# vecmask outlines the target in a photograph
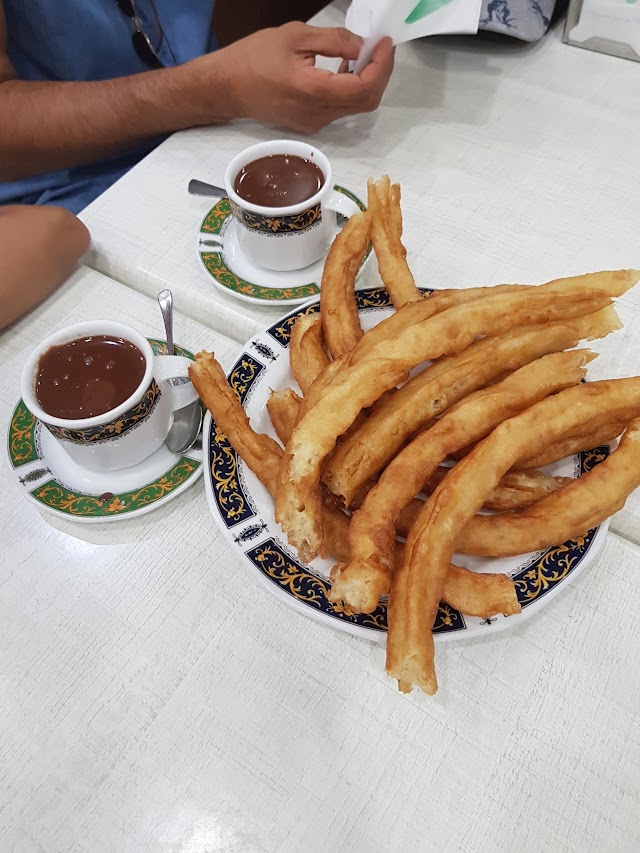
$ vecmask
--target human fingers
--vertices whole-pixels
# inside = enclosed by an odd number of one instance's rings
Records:
[[[376,47],[371,62],[364,68],[368,68],[372,63],[378,67],[372,68],[367,72],[367,76],[376,78],[382,76],[386,73],[388,78],[393,68],[395,50],[392,45],[391,39],[385,37]],[[337,74],[343,74],[349,71],[350,61],[344,58],[340,64]],[[360,77],[363,76],[361,71]]]
[[[344,114],[371,111],[377,108],[393,68],[394,52],[390,38],[385,38],[377,46],[371,61],[360,75],[352,74],[334,74],[321,69],[314,69],[311,82],[312,94],[337,110],[342,110]]]
[[[321,104],[337,114],[347,114],[375,108],[378,104],[374,100],[374,95],[362,81],[359,76],[348,73],[335,73],[319,68],[304,69],[309,75],[304,84],[308,94],[317,104]]]
[[[391,75],[393,68],[395,52],[392,41],[389,37],[385,37],[377,44],[370,61],[361,72],[359,76],[362,82],[368,87],[377,86],[381,86],[383,92]]]
[[[324,28],[302,25],[294,31],[290,31],[293,39],[293,47],[297,50],[327,57],[337,57],[348,60],[356,59],[363,43],[363,39],[345,28]]]

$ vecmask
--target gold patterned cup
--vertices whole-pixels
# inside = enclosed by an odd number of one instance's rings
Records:
[[[21,384],[22,397],[27,407],[47,428],[71,458],[85,468],[98,471],[117,470],[135,465],[147,458],[163,444],[173,423],[174,412],[196,400],[198,395],[188,378],[189,359],[178,356],[155,356],[147,339],[133,328],[120,323],[108,321],[89,321],[64,328],[45,339],[30,355],[23,369]],[[134,344],[142,353],[145,359],[145,373],[137,389],[119,406],[103,414],[89,418],[74,420],[50,416],[40,405],[34,392],[41,356],[51,348],[80,338],[96,335],[108,335],[122,338]],[[171,384],[174,379],[185,379],[181,384]]]
[[[333,190],[331,166],[328,159],[320,150],[309,144],[291,140],[276,140],[251,146],[240,153],[229,163],[225,175],[225,188],[229,197],[240,248],[254,265],[270,270],[281,271],[302,269],[317,261],[326,254],[336,231],[336,212],[348,218],[358,212],[358,207],[351,199]],[[257,205],[242,199],[234,190],[235,179],[243,167],[260,158],[277,154],[296,155],[312,161],[320,168],[324,177],[323,185],[315,195],[303,202],[285,207],[269,207]]]

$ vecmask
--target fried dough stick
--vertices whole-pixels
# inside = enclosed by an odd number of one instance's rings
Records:
[[[442,595],[442,600],[465,615],[486,618],[499,614],[507,616],[516,614],[521,612],[514,581],[503,573],[480,573],[459,567],[452,563],[449,567]],[[396,548],[398,560],[401,562],[405,549],[400,542]]]
[[[406,304],[366,333],[352,353],[349,363],[354,363],[365,357],[382,342],[395,337],[410,327],[450,308],[492,296],[535,291],[540,287],[545,287],[557,294],[574,292],[576,287],[581,285],[585,292],[605,291],[610,297],[620,296],[637,282],[640,274],[636,269],[598,272],[554,280],[539,286],[502,284],[497,286],[454,289],[437,291],[417,302]],[[577,314],[567,314],[565,318],[591,313],[586,309]],[[537,321],[530,319],[526,325],[533,325]],[[596,305],[591,311],[597,310],[605,305]],[[560,320],[564,318],[556,315],[554,319]],[[526,324],[522,322],[508,328]]]
[[[276,504],[276,519],[305,561],[325,552],[322,534],[320,479],[322,462],[335,446],[338,437],[346,432],[363,408],[368,407],[384,393],[406,379],[409,371],[421,362],[462,350],[481,335],[493,336],[505,333],[514,327],[571,318],[593,312],[610,304],[612,296],[622,294],[637,281],[638,275],[631,270],[587,276],[588,282],[597,281],[597,289],[580,277],[569,287],[564,280],[530,288],[491,295],[462,304],[408,327],[404,332],[391,339],[384,339],[361,360],[339,370],[312,405],[303,404],[302,411],[286,449],[281,468]],[[423,300],[405,307],[412,309],[422,306]],[[352,362],[360,343],[350,358]],[[384,325],[385,320],[372,331]]]
[[[631,491],[640,486],[640,440],[627,430],[622,436],[619,447],[606,459],[590,471],[525,509],[491,516],[474,516],[458,535],[457,550],[476,555],[509,556],[542,549],[583,535],[592,528],[621,509]],[[640,431],[640,421],[637,421],[636,431]]]
[[[403,222],[401,206],[401,189],[400,184],[396,183],[390,186],[389,199],[390,203],[389,212],[390,230],[392,235],[395,240],[401,243],[403,231]],[[406,258],[406,248],[402,244],[402,250]]]
[[[426,296],[421,302],[407,304],[367,332],[354,349],[336,358],[314,384],[306,396],[305,406],[309,408],[321,397],[323,388],[331,383],[336,375],[350,365],[366,357],[369,352],[384,341],[395,336],[410,326],[423,321],[450,308],[488,296],[504,293],[523,292],[531,287],[524,285],[499,285],[494,287],[482,287],[453,290],[442,290]]]
[[[400,204],[400,188],[398,184],[391,186],[389,176],[384,176],[375,183],[371,178],[368,182],[368,207],[371,217],[371,238],[377,259],[380,276],[394,306],[398,308],[405,304],[422,299],[422,295],[415,282],[406,260],[406,250],[401,242],[402,230],[402,218]]]
[[[223,370],[213,353],[202,351],[196,354],[195,362],[189,367],[189,375],[202,401],[211,414],[217,426],[224,434],[235,450],[273,497],[276,493],[278,469],[281,463],[283,451],[276,441],[265,434],[254,431],[235,391],[228,383]],[[331,551],[336,554],[348,554],[348,518],[336,508],[323,504],[322,513],[324,534]]]
[[[324,468],[323,481],[333,493],[343,497],[345,506],[351,506],[354,494],[369,479],[379,473],[415,433],[428,425],[452,405],[505,372],[514,370],[546,354],[576,346],[580,340],[594,340],[622,327],[613,307],[609,306],[595,313],[562,322],[526,329],[515,329],[500,337],[486,338],[470,345],[457,356],[441,359],[410,380],[372,412],[361,426],[344,439]]]
[[[579,432],[574,435],[564,438],[543,450],[537,449],[529,458],[519,461],[514,467],[513,472],[517,473],[532,468],[538,468],[568,457],[581,451],[590,450],[601,444],[609,443],[618,437],[624,430],[628,424],[628,420],[611,420],[606,412],[601,414]],[[469,454],[476,444],[472,444],[451,455],[451,460],[460,460]]]
[[[395,543],[396,525],[401,512],[422,487],[448,453],[469,442],[469,438],[481,439],[505,419],[512,417],[550,394],[581,382],[586,372],[586,364],[593,356],[588,351],[575,350],[547,355],[519,369],[499,383],[470,395],[442,418],[430,429],[423,432],[401,452],[386,468],[377,484],[368,494],[361,508],[353,515],[349,531],[350,562],[342,571],[331,591],[331,601],[344,601],[357,612],[370,612],[376,608],[380,596],[389,592],[392,564],[390,556]]]
[[[602,444],[608,443],[619,437],[626,427],[629,419],[625,421],[611,421],[607,412],[604,424],[594,423],[589,425],[588,431],[557,442],[545,451],[540,452],[514,465],[514,473],[529,467],[540,467],[565,458],[581,451],[590,450]]]
[[[535,470],[510,472],[503,477],[497,487],[489,496],[483,508],[495,511],[503,511],[523,508],[540,499],[569,482],[572,478],[554,477]],[[272,391],[267,406],[271,420],[277,435],[283,445],[288,442],[297,418],[302,399],[290,388],[278,392]],[[423,500],[415,499],[401,512],[397,525],[397,532],[402,536],[406,536],[409,528],[423,504]],[[423,489],[428,494],[432,493],[450,469],[439,467],[429,479]],[[359,508],[367,494],[363,493],[361,499],[355,505]],[[333,556],[339,556],[334,551]],[[370,487],[375,485],[372,481]]]
[[[537,470],[524,470],[515,472],[509,472],[502,477],[498,485],[487,497],[483,505],[483,509],[500,512],[522,509],[536,502],[571,482],[574,478],[564,477],[554,477]],[[451,469],[439,467],[428,480],[423,489],[428,495],[433,492]]]
[[[498,485],[489,495],[483,505],[483,509],[498,511],[512,510],[524,508],[554,492],[573,481],[573,478],[557,477],[549,477],[541,472],[535,471],[524,471],[522,472],[510,472],[503,477]],[[424,505],[424,498],[414,498],[400,513],[396,526],[396,533],[400,536],[406,538],[409,534],[410,529]],[[436,489],[429,484],[423,489],[429,495]],[[445,478],[440,475],[438,485]],[[453,470],[445,467],[444,472]],[[519,480],[523,475],[525,480]]]
[[[351,354],[349,363],[354,363],[364,358],[383,341],[393,338],[410,327],[453,307],[471,302],[475,300],[501,293],[520,292],[531,289],[525,285],[499,285],[491,287],[480,287],[456,289],[444,289],[427,294],[422,300],[406,304],[400,308],[373,328],[369,329]]]
[[[275,441],[265,435],[256,433],[250,425],[245,412],[235,392],[228,383],[225,374],[212,353],[198,352],[195,363],[190,368],[190,376],[201,398],[211,413],[218,428],[222,430],[234,449],[273,496],[274,482],[273,469],[279,467],[282,451]],[[470,615],[489,616],[499,612],[517,612],[519,607],[513,586],[506,583],[503,575],[487,575],[488,581],[479,589],[473,572],[457,567],[452,567],[451,580],[445,585],[444,600],[456,609],[465,608],[464,612]],[[349,518],[337,509],[324,505],[323,510],[324,534],[330,550],[338,559],[348,560],[348,532]],[[286,423],[287,405],[282,408],[282,424]],[[295,392],[282,395],[280,399],[291,400]]]
[[[521,611],[512,579],[501,573],[485,573],[479,582],[476,573],[452,564],[443,591],[443,601],[466,615],[486,618],[501,613],[507,616]],[[272,423],[280,440],[286,444],[297,417],[300,398],[290,388],[280,392],[272,392],[267,404]],[[324,535],[331,555],[346,564],[349,560],[349,541],[348,534],[350,518],[335,507],[323,515]],[[395,566],[401,562],[404,545],[397,543],[393,556]],[[336,565],[332,571],[332,582],[337,579]],[[242,457],[241,448],[236,449]]]
[[[503,573],[478,573],[458,566],[452,563],[449,568],[442,596],[442,600],[465,615],[486,618],[497,614],[512,615],[522,612],[513,580]],[[398,542],[393,553],[394,566],[401,565],[405,547],[403,543]],[[336,563],[331,571],[331,580],[334,584],[339,578],[341,564]],[[348,562],[348,538],[346,531],[340,530],[341,543],[346,546],[346,555],[344,559]],[[334,532],[334,541],[338,538]],[[335,555],[342,559],[341,555]]]
[[[321,320],[319,314],[303,314],[296,321],[291,330],[289,353],[291,371],[303,394],[307,394],[310,387],[329,364],[329,359],[323,347],[323,333]]]
[[[274,494],[277,486],[279,469],[283,451],[276,441],[265,434],[255,432],[250,425],[245,412],[234,389],[228,383],[225,373],[213,353],[201,351],[196,354],[194,363],[189,366],[189,376],[202,401],[213,417],[217,427],[224,433],[237,451],[233,437],[242,448],[241,457],[271,494]]]
[[[554,477],[535,470],[509,472],[503,477],[498,485],[486,499],[483,509],[499,512],[522,509],[543,498],[572,481],[571,477]],[[418,497],[411,500],[409,504],[401,511],[396,524],[396,531],[398,535],[406,538],[409,530],[425,500]],[[452,468],[439,467],[423,487],[422,491],[428,495],[432,493]],[[374,487],[376,481],[372,481],[369,488],[363,492],[357,503],[357,508],[361,507],[370,489]]]
[[[289,439],[296,422],[302,401],[298,394],[290,388],[279,391],[272,391],[267,402],[267,407],[270,418],[277,435],[284,446]]]
[[[407,692],[415,685],[430,695],[437,690],[433,637],[427,626],[432,625],[458,536],[482,505],[487,495],[514,464],[541,444],[551,444],[607,409],[613,418],[624,413],[633,405],[640,416],[640,377],[581,384],[540,401],[522,413],[502,423],[463,460],[455,467],[425,504],[410,532],[402,565],[395,573],[390,602],[387,653],[387,673],[398,680],[400,690]],[[562,529],[556,526],[554,542],[560,542],[582,533],[606,517],[610,510],[640,479],[640,426],[635,420],[626,432],[619,449],[606,461],[564,489],[571,489],[567,515],[560,518]],[[546,516],[537,523],[556,523]],[[635,474],[626,473],[631,466]]]
[[[368,212],[360,212],[351,217],[333,241],[325,262],[321,284],[320,304],[322,327],[329,352],[334,359],[352,350],[363,335],[355,297],[355,281],[369,244],[371,229],[371,220]]]

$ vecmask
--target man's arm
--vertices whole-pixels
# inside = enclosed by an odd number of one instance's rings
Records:
[[[71,273],[90,243],[90,235],[83,223],[65,209],[52,206],[7,206],[0,208],[0,321],[0,330],[42,301],[60,285]]]
[[[99,82],[33,82],[18,79],[6,53],[6,30],[4,12],[0,2],[0,180],[12,180],[50,170],[83,164],[128,148],[148,138],[197,124],[197,97],[191,93],[192,81],[186,65]],[[216,111],[211,114],[211,123],[229,120],[233,113],[227,89],[222,84]]]
[[[362,40],[344,29],[318,28],[298,23],[261,31],[220,50],[174,68],[161,69],[106,81],[90,82],[38,82],[18,80],[6,54],[6,31],[4,14],[0,5],[0,180],[13,180],[41,172],[84,164],[132,146],[145,139],[193,126],[223,123],[235,118],[251,118],[273,125],[312,132],[340,117],[377,108],[393,66],[393,52],[388,39],[380,44],[371,64],[360,75],[334,74],[314,68],[316,55],[353,59],[357,56]]]

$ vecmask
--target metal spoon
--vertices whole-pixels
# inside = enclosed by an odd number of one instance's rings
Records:
[[[171,453],[183,453],[194,445],[198,437],[202,423],[203,411],[198,399],[191,404],[175,411],[173,424],[165,441],[167,447]],[[157,298],[164,321],[167,343],[167,355],[174,355],[173,328],[173,298],[171,290],[165,289],[159,293]]]
[[[191,179],[188,185],[188,192],[193,195],[222,198],[227,196],[226,190],[222,188],[196,179]]]
[[[167,355],[174,355],[173,324],[173,297],[171,289],[165,289],[158,294],[157,299],[162,315],[165,328],[166,341],[167,345]]]

